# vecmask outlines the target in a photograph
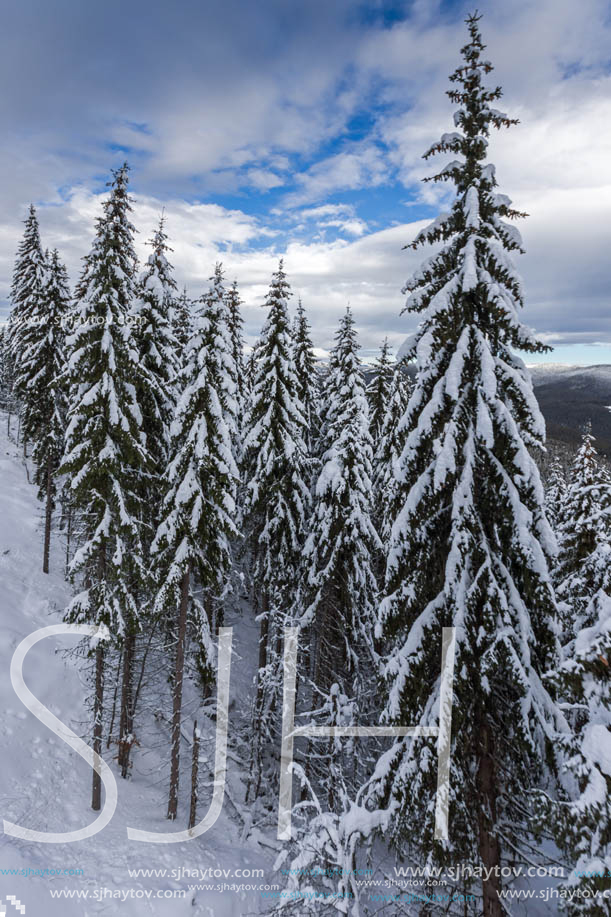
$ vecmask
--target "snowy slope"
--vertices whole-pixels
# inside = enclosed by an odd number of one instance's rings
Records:
[[[271,880],[274,851],[257,843],[253,836],[242,842],[244,831],[227,799],[218,822],[207,834],[188,843],[167,845],[138,843],[127,839],[126,825],[157,831],[183,830],[189,803],[182,798],[177,824],[165,820],[168,741],[162,725],[152,719],[145,726],[148,751],[137,750],[132,780],[121,780],[115,768],[120,802],[111,824],[93,838],[70,844],[34,844],[0,834],[0,900],[14,894],[26,907],[26,915],[95,915],[100,914],[227,917],[260,913],[260,891],[187,890],[189,883],[258,885]],[[0,771],[0,795],[2,818],[43,831],[68,831],[94,821],[89,804],[91,770],[73,751],[23,708],[12,688],[9,676],[10,659],[19,641],[37,628],[59,622],[70,591],[63,578],[63,546],[55,536],[51,576],[41,573],[41,510],[34,487],[28,483],[19,448],[7,438],[5,415],[0,415],[0,728],[2,739],[2,767]],[[84,660],[66,657],[61,651],[76,646],[76,639],[68,636],[43,641],[31,650],[24,667],[26,684],[60,719],[85,738],[90,730],[90,713],[81,698],[87,693]],[[265,879],[224,878],[130,878],[128,869],[225,868],[264,868]],[[238,654],[234,658],[233,697],[249,691],[250,675],[242,660],[256,655],[238,644],[241,634],[256,640],[255,628],[242,626],[234,629]],[[234,799],[243,800],[244,767],[229,746],[228,789]],[[43,875],[18,876],[5,874],[7,869],[54,870],[83,869],[83,876]],[[148,900],[144,895],[161,889],[186,889],[184,899]],[[89,900],[52,899],[50,892],[62,889],[89,891]],[[201,746],[207,760],[213,759],[213,723],[206,723]],[[114,895],[101,901],[90,900],[92,892],[103,887],[131,894],[123,902]],[[189,748],[185,742],[183,788],[188,789]],[[197,698],[187,697],[188,710],[196,712]],[[207,797],[201,800],[198,818],[205,816]],[[105,760],[114,768],[111,752],[104,752]],[[201,764],[202,785],[210,778]]]
[[[232,665],[228,791],[219,821],[207,834],[188,843],[164,845],[129,842],[125,826],[170,832],[184,828],[188,809],[189,723],[184,728],[182,792],[178,822],[172,825],[164,817],[167,800],[167,759],[169,752],[167,727],[151,716],[140,727],[141,748],[135,750],[133,776],[128,782],[119,777],[111,752],[104,751],[105,760],[113,767],[119,790],[119,804],[111,824],[93,838],[72,844],[31,844],[0,833],[0,900],[12,894],[26,906],[26,917],[91,917],[120,914],[124,917],[245,917],[265,913],[270,904],[256,889],[218,891],[218,885],[286,885],[286,879],[271,870],[277,847],[274,829],[275,811],[265,821],[265,833],[248,822],[247,808],[243,804],[247,765],[236,739],[240,711],[247,716],[259,628],[248,614],[234,621],[234,653]],[[64,545],[55,534],[50,577],[41,573],[41,508],[34,487],[27,482],[21,451],[7,436],[5,415],[0,415],[0,733],[2,737],[2,766],[0,770],[0,809],[3,819],[44,831],[67,831],[89,823],[94,817],[89,805],[91,772],[84,762],[22,707],[12,688],[9,676],[10,659],[19,641],[37,628],[59,622],[71,590],[62,577]],[[72,637],[45,640],[33,649],[24,666],[27,685],[60,719],[85,738],[90,731],[90,713],[82,698],[88,693],[85,661],[62,653],[77,644]],[[187,719],[195,715],[203,726],[202,753],[211,762],[214,754],[214,725],[203,717],[196,692],[191,690],[184,699]],[[175,870],[229,869],[224,877],[130,877],[128,869]],[[548,917],[557,910],[550,903],[513,902],[514,914]],[[83,869],[83,876],[45,875],[6,875],[10,869],[44,871]],[[186,890],[186,898],[169,900],[143,897],[174,888]],[[198,818],[204,817],[208,805],[204,787],[208,777],[204,763],[200,768],[202,792]],[[65,889],[88,893],[90,898],[52,898],[50,893]],[[232,873],[239,869],[264,869],[263,878],[237,878]],[[364,902],[375,912],[387,913],[389,907],[364,894]],[[93,901],[92,893],[110,889],[114,896]],[[382,874],[392,874],[391,860],[386,860]],[[215,886],[209,889],[188,889],[197,884]],[[242,821],[236,817],[236,807],[243,811]],[[540,887],[556,884],[543,880]]]

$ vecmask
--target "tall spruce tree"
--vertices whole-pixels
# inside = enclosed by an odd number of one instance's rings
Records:
[[[574,776],[579,790],[577,796],[560,805],[562,817],[558,818],[558,806],[554,807],[553,816],[558,844],[574,857],[575,869],[568,884],[579,887],[577,895],[573,895],[567,910],[569,914],[585,914],[602,917],[608,912],[608,899],[601,898],[601,893],[608,893],[611,870],[611,558],[611,544],[608,540],[599,546],[586,565],[589,573],[596,573],[597,588],[583,618],[575,641],[559,673],[563,695],[574,710],[573,724],[577,737],[577,755],[569,745],[567,768]]]
[[[250,352],[246,358],[246,367],[245,371],[246,379],[246,384],[248,395],[246,408],[248,411],[251,394],[254,387],[256,376],[256,368],[258,356],[258,351],[259,341],[256,341]]]
[[[566,884],[562,910],[572,915],[586,914],[601,917],[609,910],[600,893],[608,888],[608,875],[611,869],[611,522],[608,511],[610,492],[608,477],[597,456],[594,438],[588,423],[571,471],[571,477],[560,505],[557,524],[562,549],[557,569],[558,591],[564,613],[563,660],[551,678],[573,731],[559,743],[563,759],[563,787],[558,799],[542,796],[542,812],[546,826],[551,825],[556,842],[572,860],[574,868]]]
[[[451,76],[450,100],[460,105],[454,116],[455,132],[445,135],[424,156],[448,152],[457,156],[433,178],[456,184],[453,207],[417,236],[411,247],[442,241],[441,251],[427,260],[406,286],[408,311],[422,316],[407,357],[417,358],[418,378],[403,421],[406,433],[399,478],[402,507],[393,526],[378,632],[389,655],[383,670],[389,690],[384,719],[395,724],[437,725],[439,719],[441,627],[456,627],[456,669],[452,726],[448,842],[436,840],[432,828],[438,764],[427,739],[399,739],[380,764],[375,785],[389,806],[394,835],[417,841],[422,855],[442,863],[463,859],[479,863],[488,870],[482,882],[482,914],[501,917],[500,870],[505,855],[520,856],[522,832],[527,830],[530,792],[547,768],[549,738],[567,727],[540,678],[555,658],[554,624],[555,604],[547,563],[556,546],[544,514],[541,478],[528,449],[542,446],[544,425],[525,366],[513,351],[540,352],[544,349],[517,317],[523,293],[510,254],[521,251],[520,235],[505,219],[519,216],[506,196],[497,192],[494,166],[485,163],[489,131],[516,123],[493,107],[502,90],[485,88],[482,79],[493,67],[484,57],[477,15],[468,17],[469,41],[462,50],[463,62]]]
[[[567,484],[565,472],[560,458],[556,455],[550,464],[548,477],[545,489],[545,499],[546,513],[548,520],[556,534],[562,520],[563,510],[567,492]]]
[[[234,281],[231,287],[226,293],[227,315],[232,357],[235,369],[236,385],[236,414],[238,438],[241,442],[241,433],[247,397],[247,384],[245,360],[244,356],[243,319],[241,313],[242,300],[238,290],[237,281]]]
[[[4,409],[7,414],[7,433],[10,433],[10,419],[13,408],[12,384],[7,341],[7,326],[0,326],[0,399]]]
[[[148,509],[154,515],[148,522],[153,534],[160,520],[154,516],[159,480],[167,465],[170,442],[170,426],[173,419],[176,401],[177,343],[172,330],[172,311],[177,286],[166,253],[172,250],[168,247],[163,215],[149,245],[153,248],[137,284],[137,294],[131,313],[134,326],[134,337],[139,357],[138,398],[143,415],[142,426],[151,460],[151,483],[146,498]]]
[[[588,572],[587,560],[594,556],[600,543],[606,541],[609,528],[609,517],[606,511],[611,495],[611,487],[602,472],[595,447],[595,440],[588,423],[571,470],[571,475],[558,524],[559,556],[555,572],[558,596],[565,601],[569,616],[565,618],[565,630],[570,634],[583,614],[595,590],[596,576],[592,579]]]
[[[193,304],[188,295],[187,289],[185,285],[180,295],[175,298],[173,313],[173,329],[174,335],[178,343],[179,352],[178,356],[185,353],[188,344],[193,330],[194,313]]]
[[[293,338],[293,356],[298,384],[298,396],[303,408],[306,424],[306,442],[311,453],[319,433],[319,415],[318,406],[320,398],[320,388],[309,321],[301,300],[299,299],[292,330]]]
[[[217,265],[210,290],[197,313],[181,377],[181,393],[172,427],[172,457],[167,470],[163,518],[153,545],[158,579],[161,584],[156,601],[157,613],[174,621],[175,652],[174,661],[171,765],[168,818],[176,819],[178,805],[182,696],[189,631],[194,634],[200,670],[205,680],[211,681],[214,660],[213,623],[196,597],[196,591],[219,593],[231,563],[230,538],[237,535],[235,502],[238,473],[232,454],[235,411],[235,377],[227,319],[221,267]]]
[[[163,215],[150,243],[152,251],[135,286],[135,296],[129,317],[133,327],[133,338],[137,356],[137,375],[134,380],[137,400],[142,412],[141,428],[146,440],[149,464],[142,476],[139,489],[141,542],[145,569],[150,572],[150,547],[160,521],[162,480],[169,459],[170,439],[169,429],[174,416],[176,401],[177,343],[172,332],[172,312],[176,286],[166,254],[169,250]],[[134,626],[125,631],[121,655],[122,672],[120,705],[118,762],[123,777],[127,777],[130,769],[130,755],[133,739],[135,711],[134,670],[136,660],[138,628]],[[151,576],[139,598],[143,607],[147,607],[154,587]]]
[[[242,409],[240,399],[240,386],[238,378],[239,364],[235,349],[240,337],[234,324],[236,317],[230,306],[230,298],[224,284],[224,272],[222,262],[216,262],[208,294],[202,300],[204,311],[209,312],[214,316],[217,336],[222,341],[215,361],[211,364],[217,390],[220,395],[224,421],[230,433],[234,460],[239,480],[241,480],[242,446]],[[214,623],[215,633],[222,624],[224,609],[224,600],[230,591],[230,579],[228,575],[222,581],[222,587],[215,592],[210,588],[203,594],[209,620]],[[237,494],[237,490],[232,496],[235,505]]]
[[[401,490],[397,477],[398,462],[403,450],[405,434],[402,424],[412,387],[402,361],[395,365],[390,384],[385,412],[382,421],[374,461],[373,486],[376,525],[385,549],[388,547],[392,525],[398,513]]]
[[[79,284],[79,298],[73,315],[74,331],[68,338],[70,389],[65,451],[60,472],[69,476],[73,503],[79,515],[84,539],[72,559],[70,574],[84,586],[68,607],[66,620],[104,625],[116,645],[139,626],[139,598],[146,575],[142,563],[140,494],[142,479],[149,466],[136,391],[139,368],[128,319],[135,295],[136,257],[133,246],[134,228],[129,220],[131,201],[128,192],[128,165],[113,171],[110,193],[96,227],[96,236]],[[94,718],[94,751],[101,753],[105,650],[102,641],[96,646],[96,688]],[[93,775],[92,808],[101,808],[101,781],[98,773]]]
[[[370,421],[370,429],[374,448],[377,448],[382,427],[388,404],[393,376],[393,365],[390,354],[390,345],[386,337],[381,346],[380,355],[376,361],[372,378],[367,388],[367,395],[369,403]]]
[[[17,375],[18,384],[24,395],[24,413],[23,424],[24,436],[33,442],[32,456],[36,465],[35,481],[39,488],[39,498],[45,501],[45,524],[43,550],[43,572],[48,573],[52,516],[56,492],[56,472],[63,454],[67,406],[65,366],[65,328],[71,303],[67,272],[56,249],[45,257],[47,266],[37,312],[32,315],[27,327],[22,329],[21,344],[22,352],[20,369]]]
[[[35,423],[36,409],[35,395],[30,388],[31,376],[22,371],[23,357],[25,352],[30,349],[32,340],[39,332],[37,327],[43,307],[46,264],[41,244],[37,215],[34,206],[30,205],[22,240],[19,245],[15,262],[10,296],[12,306],[7,328],[6,348],[9,378],[13,384],[15,394],[21,403],[23,420],[22,431],[25,450],[27,442],[36,432],[33,428]]]
[[[274,273],[265,304],[268,314],[256,352],[254,385],[250,398],[245,446],[246,489],[244,510],[245,530],[252,547],[255,602],[260,624],[259,656],[256,706],[253,742],[254,768],[251,785],[258,794],[261,776],[261,752],[263,739],[270,735],[270,720],[278,699],[281,663],[278,652],[285,624],[291,621],[310,502],[309,486],[310,466],[306,443],[306,421],[298,392],[298,381],[294,364],[288,310],[290,288],[281,260],[278,271]]]
[[[567,893],[563,909],[571,915],[588,915],[600,917],[608,913],[608,904],[601,894],[609,888],[611,867],[611,533],[599,517],[594,548],[582,561],[578,571],[569,577],[575,593],[566,592],[566,600],[572,610],[572,625],[562,663],[552,678],[573,733],[559,744],[563,754],[563,791],[557,799],[544,798],[542,809],[546,826],[551,826],[556,842],[572,860],[574,868],[565,884]]]
[[[372,445],[369,429],[369,413],[363,376],[359,368],[358,346],[352,313],[348,308],[337,333],[325,393],[327,426],[321,470],[316,485],[310,531],[304,551],[304,564],[308,572],[305,587],[303,625],[311,625],[316,635],[315,683],[321,692],[326,695],[335,682],[349,696],[354,696],[361,662],[371,667],[377,588],[372,559],[381,545],[372,522]]]

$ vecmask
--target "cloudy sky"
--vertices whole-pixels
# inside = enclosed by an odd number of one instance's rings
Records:
[[[347,301],[354,309],[365,357],[372,357],[386,334],[396,347],[413,328],[413,318],[401,315],[401,286],[424,254],[401,250],[444,203],[444,189],[420,183],[431,168],[420,157],[441,132],[452,129],[452,107],[444,93],[466,35],[463,19],[474,5],[455,0],[203,0],[4,0],[0,47],[2,143],[0,154],[0,311],[6,313],[13,258],[29,201],[38,207],[44,246],[59,247],[74,281],[89,244],[110,168],[129,160],[140,255],[163,207],[178,281],[199,297],[217,259],[241,283],[249,338],[256,336],[262,322],[261,302],[280,254],[291,282],[310,313],[316,345],[326,349]],[[528,297],[524,318],[555,350],[549,359],[559,362],[611,363],[611,13],[606,0],[482,0],[482,30],[504,97],[500,106],[522,123],[492,138],[491,153],[501,190],[531,216],[520,225],[528,253],[518,259]]]

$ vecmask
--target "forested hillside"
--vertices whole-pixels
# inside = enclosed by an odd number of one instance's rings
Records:
[[[183,290],[171,264],[171,216],[161,216],[144,265],[136,258],[128,164],[113,170],[80,275],[72,287],[59,251],[46,251],[38,213],[31,205],[13,269],[10,316],[0,343],[4,450],[2,562],[7,584],[5,671],[17,642],[48,621],[78,625],[67,661],[37,653],[36,687],[93,749],[93,769],[48,739],[7,700],[5,798],[11,822],[39,831],[67,832],[108,811],[117,783],[119,800],[111,826],[68,849],[100,867],[106,886],[124,887],[126,851],[162,870],[183,863],[263,867],[266,877],[247,889],[196,889],[181,876],[158,876],[157,890],[186,891],[177,901],[161,901],[153,913],[440,914],[503,916],[509,891],[534,889],[515,869],[561,865],[554,901],[515,902],[526,913],[605,914],[611,858],[611,475],[596,453],[607,448],[603,383],[581,398],[583,380],[605,378],[602,371],[531,376],[524,360],[547,351],[522,319],[525,293],[512,256],[522,251],[519,218],[488,157],[489,135],[518,123],[496,107],[503,92],[493,84],[477,15],[472,15],[460,65],[450,76],[454,126],[423,154],[447,158],[425,181],[450,184],[452,204],[407,244],[428,251],[402,291],[419,327],[397,362],[385,341],[373,370],[362,371],[357,312],[347,305],[324,366],[315,360],[307,306],[292,295],[289,263],[281,257],[269,283],[256,345],[244,346],[240,287],[229,262],[212,264],[204,290]],[[399,862],[439,871],[434,890],[402,886],[393,866]],[[568,462],[546,460],[544,408],[554,437],[577,440]],[[6,844],[13,862],[23,862],[28,842],[39,861],[47,839],[13,832]],[[357,878],[365,867],[388,884],[377,895]]]

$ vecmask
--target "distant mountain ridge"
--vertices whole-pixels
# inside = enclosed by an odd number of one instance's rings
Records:
[[[579,441],[584,426],[589,420],[592,425],[592,431],[597,440],[597,450],[611,458],[611,365],[576,366],[559,364],[541,364],[534,366],[529,366],[536,396],[546,421],[548,438],[574,445]]]
[[[549,363],[527,366],[531,374],[536,396],[546,422],[548,441],[555,441],[574,447],[579,443],[584,426],[589,420],[592,425],[592,431],[597,440],[597,450],[611,459],[611,365],[605,364],[587,366]],[[409,375],[415,375],[415,367],[412,363],[408,368]],[[373,371],[370,365],[366,371],[368,376]]]
[[[531,374],[536,396],[546,422],[548,440],[566,444],[572,448],[579,443],[584,426],[589,420],[592,425],[592,431],[597,440],[597,451],[611,459],[611,365],[603,364],[590,366],[559,364],[538,364],[527,366]],[[375,373],[375,366],[364,363],[361,368],[368,382]],[[416,372],[415,364],[407,364],[407,372],[413,378]],[[327,366],[327,361],[318,360],[320,367]]]

